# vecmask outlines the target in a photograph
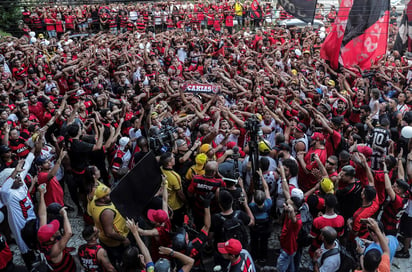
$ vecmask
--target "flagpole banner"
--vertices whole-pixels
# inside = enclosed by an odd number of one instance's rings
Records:
[[[251,5],[251,8],[250,15],[252,19],[258,19],[262,18],[262,10],[259,4],[258,0],[254,0]]]
[[[387,48],[388,28],[389,24],[390,4],[390,0],[343,0],[339,9],[338,17],[333,27],[332,32],[327,38],[322,46],[321,52],[321,56],[330,61],[332,68],[337,69],[339,63],[347,68],[357,64],[363,70],[370,69],[372,62],[375,62],[385,56]]]
[[[412,48],[411,44],[412,30],[412,0],[406,0],[405,3],[405,8],[401,19],[401,23],[399,24],[398,33],[395,42],[393,50],[397,50],[400,54],[402,54],[406,51],[411,52]]]
[[[299,19],[305,22],[309,23],[313,23],[314,18],[316,9],[317,0],[278,0],[278,2],[283,8],[286,11],[290,14]]]
[[[372,63],[377,61],[386,55],[390,12],[390,0],[354,0],[348,19],[341,47],[340,57],[342,65],[349,67],[356,64],[363,70],[370,69]]]
[[[342,43],[343,38],[345,31],[348,18],[353,2],[353,0],[343,0],[341,3],[336,20],[332,26],[332,30],[326,38],[324,42],[321,47],[320,56],[325,60],[329,61],[330,65],[333,69],[337,69],[338,67],[340,51]]]
[[[160,169],[152,151],[151,151],[140,160],[133,169],[128,172],[119,182],[117,186],[113,189],[110,195],[112,201],[123,217],[127,217],[135,219],[142,215],[147,205],[152,199],[159,189],[162,181]]]

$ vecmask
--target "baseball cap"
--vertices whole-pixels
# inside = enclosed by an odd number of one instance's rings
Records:
[[[334,185],[331,179],[327,178],[323,178],[320,183],[320,186],[323,192],[328,193],[332,193],[333,195],[334,191]]]
[[[200,149],[200,153],[205,153],[205,154],[209,152],[212,148],[213,147],[209,144],[205,144],[201,145]]]
[[[281,143],[274,148],[279,151],[283,150],[288,151],[290,152],[291,150],[290,145],[284,142],[282,143]]]
[[[404,180],[402,179],[398,179],[395,181],[398,186],[399,187],[406,192],[407,191],[408,191],[410,187],[408,183]]]
[[[59,214],[60,210],[62,209],[62,205],[58,203],[54,202],[50,204],[47,207],[47,213],[50,214]]]
[[[271,150],[270,145],[267,141],[263,140],[261,140],[258,145],[258,148],[259,152],[269,152]]]
[[[98,199],[102,198],[110,194],[111,192],[110,188],[103,184],[99,184],[99,187],[98,185],[95,191],[95,198]]]
[[[324,139],[324,135],[323,134],[319,132],[315,132],[311,137],[312,140],[321,141],[325,140]]]
[[[329,86],[334,87],[335,87],[335,81],[333,80],[329,80],[327,83]]]
[[[85,94],[85,91],[81,89],[80,89],[76,92],[76,96],[80,96]]]
[[[46,158],[43,158],[40,156],[36,158],[35,163],[36,165],[40,166],[44,164],[47,160]]]
[[[299,199],[299,200],[303,200],[304,198],[304,194],[302,190],[297,188],[293,188],[291,192],[291,197],[295,197]]]
[[[164,258],[161,258],[155,263],[154,267],[154,271],[159,272],[169,272],[170,270],[170,264],[169,260],[168,260]]]
[[[372,153],[372,149],[370,147],[366,146],[357,146],[357,148],[358,152],[363,154],[367,158],[371,157]]]
[[[207,156],[203,153],[199,153],[201,154],[198,154],[195,158],[196,165],[199,166],[203,167],[207,161]]]
[[[168,217],[167,213],[163,210],[159,209],[160,210],[149,209],[147,215],[148,219],[153,222],[158,223],[160,224],[165,222],[166,220],[167,222]]]
[[[128,137],[122,137],[122,139],[121,137],[119,141],[120,149],[122,149],[123,150],[129,142],[130,140],[130,138]]]
[[[226,254],[239,255],[242,249],[242,245],[240,241],[235,239],[229,239],[228,241],[220,243],[218,243],[218,249],[219,253],[224,254]]]
[[[52,236],[59,230],[60,224],[58,220],[53,220],[48,224],[41,226],[38,231],[37,236],[40,243],[43,243],[49,241]]]
[[[0,155],[4,154],[12,150],[6,145],[0,145]]]
[[[300,132],[305,133],[306,133],[307,129],[306,125],[302,123],[300,123],[296,125],[295,128],[296,129]]]

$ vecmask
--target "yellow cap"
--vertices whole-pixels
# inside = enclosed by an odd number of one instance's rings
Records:
[[[98,199],[105,197],[105,196],[110,194],[111,191],[110,188],[105,185],[101,183],[101,184],[98,185],[95,191],[95,198]]]
[[[205,154],[209,152],[212,148],[213,147],[209,144],[205,144],[201,145],[200,149],[200,153],[204,153]]]
[[[334,185],[331,179],[329,178],[323,178],[321,182],[320,181],[320,186],[323,192],[328,193],[334,193]]]
[[[298,73],[296,69],[292,69],[291,72],[295,77]]]
[[[263,140],[259,142],[258,147],[259,152],[267,152],[271,151],[270,145],[269,142],[265,141],[267,140]]]
[[[198,165],[203,167],[206,162],[207,162],[207,158],[206,154],[202,153],[201,153],[197,155],[195,159],[196,165]]]
[[[328,82],[328,86],[329,85],[333,87],[335,87],[335,81],[333,80],[329,80]]]

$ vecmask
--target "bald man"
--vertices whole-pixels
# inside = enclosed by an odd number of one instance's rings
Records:
[[[337,240],[337,232],[333,227],[327,226],[321,229],[321,235],[323,242],[320,249],[316,250],[313,258],[314,266],[314,272],[323,271],[333,272],[338,271],[341,261],[339,251],[339,244]]]

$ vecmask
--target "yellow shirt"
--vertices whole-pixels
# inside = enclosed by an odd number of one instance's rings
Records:
[[[167,169],[163,169],[163,167],[161,167],[161,171],[165,176],[167,180],[168,200],[168,205],[170,206],[172,210],[176,210],[181,208],[184,204],[182,200],[180,199],[178,195],[178,191],[182,190],[181,178],[179,174],[172,170]]]
[[[116,208],[113,203],[106,205],[99,206],[95,204],[95,199],[88,204],[90,204],[88,208],[94,221],[95,225],[99,230],[99,238],[101,242],[110,247],[115,247],[121,245],[121,241],[115,240],[106,236],[105,235],[104,230],[101,224],[100,219],[101,214],[104,210],[109,209],[113,211],[115,215],[113,222],[114,231],[124,237],[128,236],[129,230],[126,225],[126,221],[119,212]]]
[[[240,16],[244,15],[243,14],[243,6],[239,3],[235,3],[234,7],[235,13],[235,15]]]

